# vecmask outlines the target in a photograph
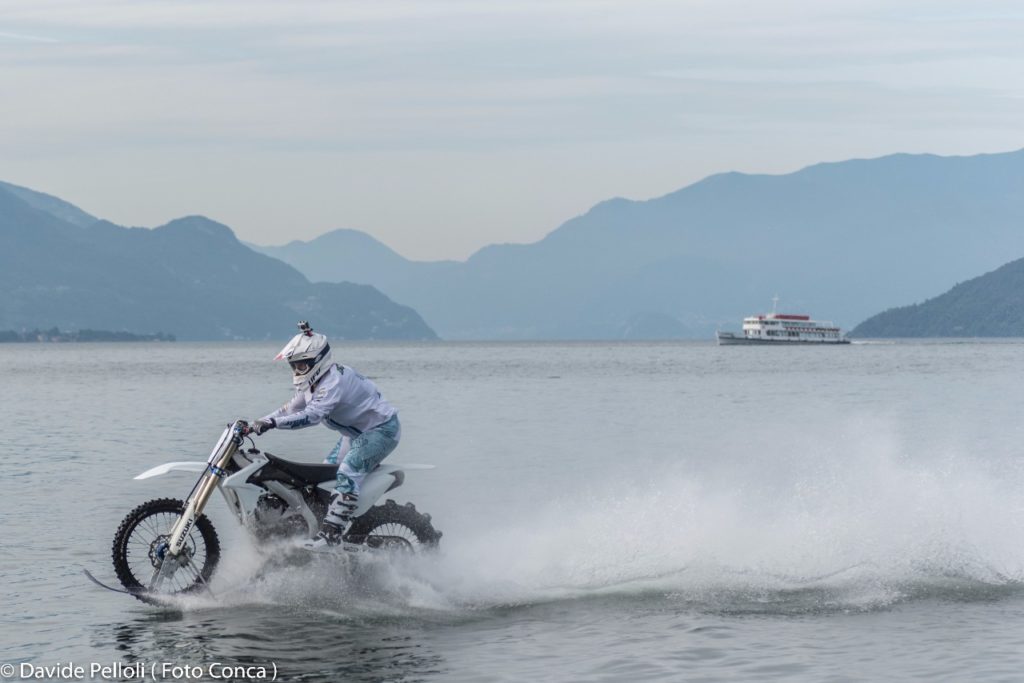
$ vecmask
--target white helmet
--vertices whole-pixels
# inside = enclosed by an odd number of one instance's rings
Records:
[[[332,364],[331,350],[325,335],[315,334],[307,321],[301,321],[297,324],[301,331],[280,351],[275,360],[288,360],[293,372],[293,381],[296,391],[306,390],[318,381],[328,370]]]

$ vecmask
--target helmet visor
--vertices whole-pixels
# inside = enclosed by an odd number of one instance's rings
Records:
[[[316,359],[307,359],[303,360],[291,361],[289,363],[292,369],[294,375],[299,376],[304,375],[309,372],[316,363]]]

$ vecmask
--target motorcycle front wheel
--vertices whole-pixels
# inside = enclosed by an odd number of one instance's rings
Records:
[[[149,583],[164,560],[164,552],[174,526],[180,517],[184,506],[183,501],[165,498],[148,501],[130,511],[118,527],[112,546],[112,558],[116,574],[123,587],[144,602],[150,590]],[[185,538],[181,566],[163,582],[156,594],[163,596],[190,593],[203,587],[211,578],[219,561],[220,553],[219,539],[212,524],[205,515],[200,515]]]

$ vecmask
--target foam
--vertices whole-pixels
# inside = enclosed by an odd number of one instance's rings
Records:
[[[630,472],[628,487],[620,473],[581,486],[533,509],[474,510],[469,523],[446,533],[440,553],[418,558],[359,557],[358,568],[313,566],[266,577],[246,599],[338,609],[344,614],[397,614],[422,611],[459,613],[613,595],[669,600],[703,609],[853,610],[878,609],[912,599],[987,599],[1004,591],[1017,592],[1024,581],[1024,516],[1021,467],[1012,460],[965,454],[962,444],[947,440],[948,448],[907,455],[903,438],[882,420],[865,430],[863,420],[850,420],[838,425],[821,425],[803,436],[803,443],[825,446],[706,466],[667,468],[656,473]],[[254,550],[230,550],[224,581],[237,580],[256,564]],[[755,443],[762,435],[746,435]]]

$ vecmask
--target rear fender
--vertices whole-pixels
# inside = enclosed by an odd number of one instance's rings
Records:
[[[359,491],[359,504],[352,516],[357,517],[363,515],[387,492],[402,485],[404,478],[404,470],[420,470],[433,469],[432,465],[397,465],[381,464],[366,476],[361,483]],[[333,492],[337,481],[331,480],[320,484],[318,488]]]

